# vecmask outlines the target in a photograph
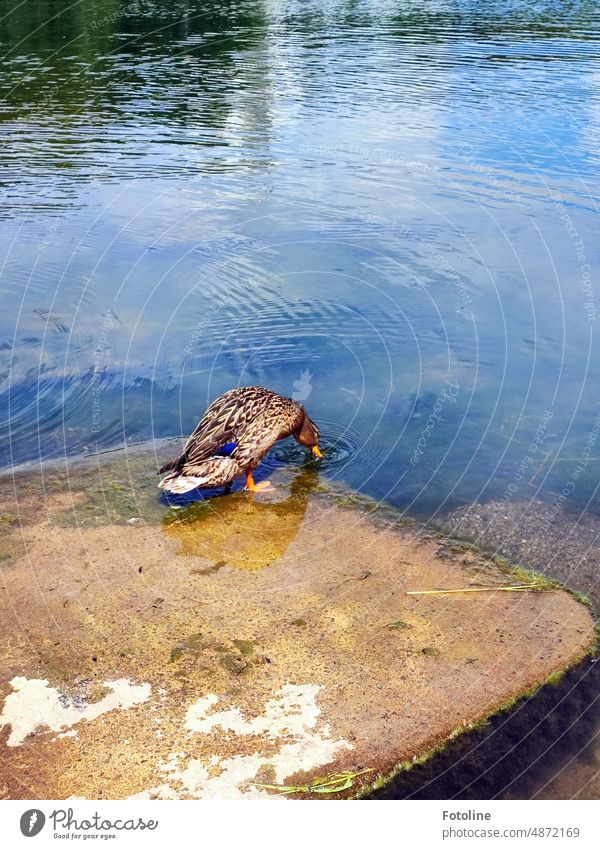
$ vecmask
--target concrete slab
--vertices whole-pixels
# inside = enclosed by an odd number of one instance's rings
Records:
[[[152,455],[140,453],[21,474],[3,479],[0,506],[2,526],[0,620],[0,795],[4,798],[261,798],[280,793],[259,785],[302,786],[314,778],[349,771],[344,790],[324,798],[361,794],[401,765],[417,760],[588,654],[594,642],[593,622],[588,609],[569,593],[538,580],[539,592],[492,592],[410,596],[406,591],[504,586],[524,577],[470,549],[453,547],[363,498],[324,486],[313,467],[274,473],[275,493],[252,497],[240,492],[174,511],[159,501]]]

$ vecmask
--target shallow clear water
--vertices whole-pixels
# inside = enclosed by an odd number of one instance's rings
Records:
[[[597,323],[600,319],[598,215],[600,115],[600,18],[593,2],[257,2],[219,2],[202,9],[187,0],[100,0],[58,5],[48,0],[0,1],[0,282],[3,308],[0,317],[0,465],[101,449],[127,442],[190,432],[209,400],[233,385],[263,384],[303,401],[322,430],[327,451],[321,473],[422,516],[431,517],[474,500],[564,495],[559,508],[597,509],[600,415]],[[274,461],[296,462],[303,454],[287,442],[273,452]]]
[[[524,457],[535,487],[556,492],[567,482],[599,415],[595,280],[600,249],[596,236],[600,121],[599,23],[594,3],[555,3],[229,2],[200,13],[193,2],[97,2],[57,7],[40,1],[1,4],[1,200],[0,245],[3,310],[0,317],[2,464],[190,431],[209,400],[232,385],[261,383],[304,400],[332,448],[322,470],[369,494],[426,515],[477,498],[501,497],[514,482]],[[585,504],[596,492],[598,451],[595,443],[568,501]],[[542,431],[535,455],[527,456],[540,421]]]

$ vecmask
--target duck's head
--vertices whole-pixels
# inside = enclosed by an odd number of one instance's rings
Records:
[[[301,404],[302,416],[299,426],[293,433],[294,438],[302,445],[310,449],[315,456],[319,458],[323,456],[318,444],[320,435],[319,428],[310,418]]]

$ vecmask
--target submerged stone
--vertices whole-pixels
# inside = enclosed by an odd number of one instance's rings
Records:
[[[240,491],[176,510],[162,503],[152,485],[153,455],[137,454],[121,464],[72,465],[62,487],[48,496],[33,472],[18,479],[16,510],[11,477],[0,500],[1,513],[22,516],[22,523],[6,523],[8,544],[0,611],[0,771],[4,798],[213,798],[280,797],[282,787],[325,798],[358,794],[393,771],[400,763],[416,760],[589,654],[595,638],[590,611],[569,593],[534,575],[535,591],[503,591],[529,574],[496,564],[472,547],[453,545],[354,494],[326,491],[314,470],[287,470],[270,475],[276,491],[253,497]],[[474,592],[410,595],[416,591],[465,590]],[[140,522],[130,523],[132,492]],[[100,504],[107,492],[117,493],[115,501]]]

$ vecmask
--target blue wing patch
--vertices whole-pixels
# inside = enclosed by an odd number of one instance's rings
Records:
[[[225,456],[223,457],[231,456],[237,447],[237,443],[232,441],[227,443],[221,447],[217,453],[217,456]]]

